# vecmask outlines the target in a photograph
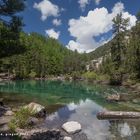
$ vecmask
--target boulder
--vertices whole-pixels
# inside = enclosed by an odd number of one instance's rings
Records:
[[[39,117],[45,117],[46,116],[46,112],[45,107],[39,104],[33,102],[24,107],[27,108],[36,116]]]
[[[31,117],[29,118],[27,123],[31,126],[35,125],[40,121],[38,119],[34,117]]]
[[[65,136],[64,139],[65,140],[72,140],[72,138],[70,137]]]
[[[12,116],[3,116],[1,117],[0,118],[0,126],[6,124],[7,124],[12,120]]]
[[[15,114],[10,110],[7,111],[3,114],[6,116],[13,116]]]
[[[73,121],[69,122],[67,122],[62,125],[62,127],[67,133],[72,134],[76,133],[80,131],[81,131],[81,124],[77,122]]]

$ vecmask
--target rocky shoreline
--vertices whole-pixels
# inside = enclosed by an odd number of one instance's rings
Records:
[[[43,140],[41,139],[52,140],[88,140],[86,135],[85,134],[81,132],[82,128],[81,124],[80,124],[77,122],[71,121],[73,122],[67,122],[62,125],[60,129],[51,129],[38,127],[38,124],[45,119],[46,113],[45,107],[39,104],[33,102],[23,107],[30,109],[31,112],[34,112],[34,116],[35,117],[31,116],[26,123],[27,123],[32,127],[28,128],[16,128],[15,131],[11,131],[9,124],[15,116],[15,115],[18,111],[17,109],[14,113],[11,108],[4,106],[6,105],[0,106],[0,133],[2,134],[0,137],[0,139],[5,139],[3,138],[10,139],[10,140],[15,138],[13,137],[19,137],[20,139],[29,140]]]

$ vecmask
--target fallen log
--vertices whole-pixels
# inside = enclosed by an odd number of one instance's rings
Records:
[[[105,112],[100,112],[97,114],[97,118],[101,120],[108,119],[140,119],[140,112],[130,112],[116,111],[103,111]]]

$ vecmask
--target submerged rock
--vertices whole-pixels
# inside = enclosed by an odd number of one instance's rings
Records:
[[[77,133],[72,136],[72,140],[89,140],[86,135],[87,134],[81,133]]]
[[[65,136],[64,139],[65,140],[72,140],[72,138],[70,137]]]
[[[67,133],[72,134],[76,133],[80,131],[81,131],[81,124],[77,122],[73,121],[69,122],[66,122],[66,123],[62,125],[62,127]]]
[[[26,106],[24,107],[27,108],[28,108],[32,113],[38,117],[45,117],[46,116],[46,112],[45,107],[39,104],[32,102]]]

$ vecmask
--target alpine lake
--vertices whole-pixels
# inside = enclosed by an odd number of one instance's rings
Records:
[[[47,113],[47,117],[41,125],[41,127],[48,128],[53,129],[51,128],[56,128],[60,129],[63,123],[70,121],[76,121],[80,123],[82,127],[82,133],[86,134],[89,140],[140,140],[140,120],[98,120],[96,116],[98,112],[106,110],[121,111],[140,111],[140,103],[126,102],[106,102],[106,96],[117,93],[127,93],[127,89],[123,87],[115,87],[103,85],[98,85],[90,84],[82,82],[78,82],[46,81],[25,80],[23,81],[13,81],[0,83],[0,98],[3,98],[5,104],[11,107],[19,107],[25,105],[31,102],[35,102],[40,104],[46,107]]]

